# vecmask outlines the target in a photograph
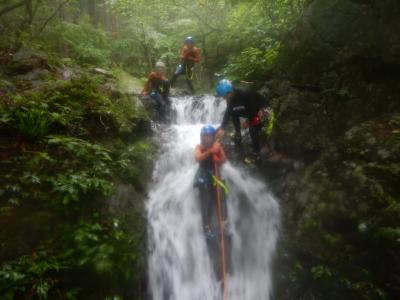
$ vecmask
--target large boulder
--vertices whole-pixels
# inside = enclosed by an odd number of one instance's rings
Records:
[[[321,75],[328,71],[339,71],[339,75],[347,75],[347,71],[342,69],[343,66],[363,75],[365,79],[374,80],[390,77],[400,78],[400,26],[400,2],[396,0],[389,0],[385,1],[377,0],[358,1],[352,0],[314,0],[294,28],[289,33],[283,46],[283,62],[285,66],[285,70],[293,80],[299,83],[313,84],[319,86],[322,80]],[[343,70],[346,74],[340,74]]]
[[[278,124],[277,129],[278,144],[293,156],[309,156],[312,160],[347,130],[361,122],[395,111],[400,111],[400,34],[400,2],[396,0],[381,1],[377,0],[362,1],[342,0],[314,0],[290,32],[283,44],[277,71],[277,83],[272,88],[272,94],[277,94],[274,103]],[[282,84],[282,79],[289,83]]]
[[[400,292],[400,261],[398,257],[400,250],[400,225],[398,217],[400,210],[400,189],[398,183],[400,179],[400,114],[395,114],[365,122],[350,129],[307,170],[300,195],[297,209],[301,212],[296,228],[296,247],[302,258],[301,278],[310,277],[309,285],[325,289],[327,295],[339,295],[342,300],[345,294],[352,299],[394,299]]]
[[[11,75],[18,75],[25,74],[35,69],[42,68],[49,68],[47,55],[39,51],[30,49],[23,49],[12,55],[11,59],[7,66],[7,72]]]

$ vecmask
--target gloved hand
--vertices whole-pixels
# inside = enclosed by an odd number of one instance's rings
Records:
[[[241,125],[243,127],[241,128],[248,129],[250,126],[249,121],[248,120],[244,120],[246,121],[243,121]]]
[[[220,151],[220,147],[221,147],[218,143],[214,143],[212,147],[211,147],[209,151],[212,156],[213,161],[218,164],[222,163],[221,162]]]

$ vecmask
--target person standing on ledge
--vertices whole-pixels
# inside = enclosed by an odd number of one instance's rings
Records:
[[[191,93],[193,94],[195,93],[193,85],[193,73],[195,64],[200,61],[200,49],[195,46],[195,41],[193,37],[189,36],[185,39],[185,44],[181,51],[181,56],[180,54],[181,61],[176,70],[176,71],[171,80],[171,86],[173,86],[175,82],[180,75],[185,75],[187,83]]]

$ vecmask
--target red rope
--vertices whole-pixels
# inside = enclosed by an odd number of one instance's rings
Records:
[[[227,300],[227,279],[225,251],[225,247],[224,228],[222,211],[221,198],[221,193],[218,183],[216,186],[216,190],[217,198],[216,196],[217,214],[218,222],[219,226],[219,230],[221,257],[221,264],[222,282],[222,286],[223,300]],[[220,180],[219,175],[217,164],[216,163],[214,164],[215,170],[215,174],[216,178]]]

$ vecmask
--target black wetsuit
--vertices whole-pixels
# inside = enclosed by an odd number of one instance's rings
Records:
[[[156,77],[151,79],[151,86],[150,97],[154,99],[156,102],[158,115],[157,119],[161,122],[166,122],[168,118],[167,118],[169,111],[170,103],[169,99],[170,85],[169,81],[158,77]]]
[[[215,213],[215,199],[216,193],[215,188],[213,184],[214,164],[211,154],[208,158],[200,162],[199,163],[199,168],[197,172],[195,186],[199,191],[200,205],[202,214],[203,224],[205,226],[212,226],[215,221],[216,214]]]
[[[231,117],[232,121],[235,128],[236,135],[236,139],[239,143],[241,138],[240,129],[240,117],[247,118],[249,122],[253,117],[255,117],[259,110],[268,106],[268,102],[267,99],[258,93],[249,89],[242,88],[238,88],[233,91],[232,97],[229,102],[222,121],[221,126],[224,130],[226,127]],[[262,128],[262,123],[257,125],[250,125],[249,130],[252,142],[253,150],[255,153],[259,153],[260,149],[260,132]]]
[[[213,177],[215,172],[214,167],[214,163],[211,155],[210,157],[199,163],[199,168],[195,180],[195,187],[198,191],[198,196],[202,217],[202,222],[207,243],[208,248],[216,277],[221,281],[221,254],[220,233],[218,221],[217,204],[217,192]],[[227,269],[229,273],[231,262],[231,258],[229,249],[231,248],[230,244],[231,244],[229,233],[227,229],[225,221],[224,222],[224,235]],[[220,187],[222,217],[224,221],[228,219],[227,214],[226,194]]]

